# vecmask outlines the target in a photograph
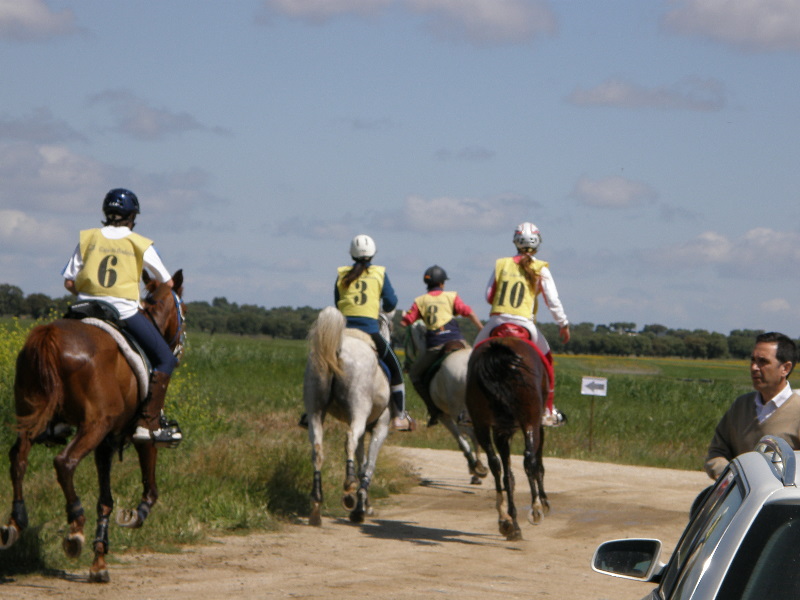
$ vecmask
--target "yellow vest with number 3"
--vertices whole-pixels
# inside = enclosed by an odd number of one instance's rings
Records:
[[[152,241],[133,232],[122,239],[109,239],[103,236],[100,229],[89,229],[80,232],[80,252],[84,263],[76,278],[76,289],[80,293],[92,296],[108,296],[138,301],[140,294],[140,281],[143,265],[143,256],[148,247],[152,245]]]
[[[495,289],[492,301],[491,314],[500,313],[522,316],[529,319],[534,319],[538,308],[538,290],[532,290],[519,265],[514,261],[513,257],[497,259],[495,269]],[[537,276],[548,263],[534,258],[532,265],[533,269]]]
[[[379,318],[381,303],[381,296],[385,274],[385,267],[372,265],[345,289],[342,283],[344,278],[353,267],[347,266],[338,268],[337,288],[339,292],[337,307],[346,317],[366,317],[375,319]]]

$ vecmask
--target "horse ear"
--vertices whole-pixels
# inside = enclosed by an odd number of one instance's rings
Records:
[[[146,285],[150,282],[151,278],[148,272],[148,271],[143,269],[142,272],[142,279],[145,285]]]
[[[183,283],[183,273],[181,268],[174,273],[172,278],[173,280],[173,289],[178,290],[182,287]]]

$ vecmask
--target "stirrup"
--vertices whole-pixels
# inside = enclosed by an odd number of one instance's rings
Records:
[[[558,427],[562,426],[567,423],[567,418],[566,414],[554,407],[552,413],[545,414],[542,418],[542,425],[549,427]]]
[[[181,429],[175,420],[162,422],[160,428],[156,430],[150,430],[142,426],[137,426],[132,438],[134,442],[151,442],[158,447],[175,448],[180,444],[183,439]]]

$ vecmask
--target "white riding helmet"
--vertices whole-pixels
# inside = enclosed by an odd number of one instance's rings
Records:
[[[530,222],[523,222],[517,226],[514,235],[513,240],[516,247],[519,251],[526,250],[537,250],[541,242],[541,235],[536,225]]]
[[[376,245],[373,239],[367,235],[361,234],[354,237],[350,245],[350,255],[355,260],[369,260],[376,254]]]

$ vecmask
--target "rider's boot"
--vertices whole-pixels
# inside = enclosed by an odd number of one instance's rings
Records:
[[[142,442],[151,441],[159,445],[176,446],[182,439],[182,433],[176,423],[169,423],[162,415],[166,394],[170,379],[170,375],[159,371],[154,371],[151,376],[150,389],[142,410],[140,419],[133,436],[134,442]]]
[[[393,417],[391,424],[392,428],[397,431],[414,431],[416,428],[416,423],[408,413],[405,408],[405,392],[403,383],[398,385],[392,386],[390,398],[390,410]]]
[[[550,427],[558,427],[566,424],[567,420],[566,414],[562,412],[554,406],[553,402],[554,390],[549,390],[547,401],[545,404],[545,409],[542,418],[542,425]]]

